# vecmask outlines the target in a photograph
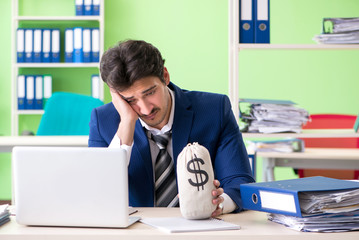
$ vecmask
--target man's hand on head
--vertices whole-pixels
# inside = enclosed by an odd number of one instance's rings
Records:
[[[138,115],[133,109],[130,105],[115,89],[111,88],[110,89],[110,93],[112,98],[112,102],[114,105],[121,118],[121,121],[132,122],[136,122],[138,118]]]
[[[111,88],[110,89],[110,93],[112,98],[112,102],[115,107],[121,118],[121,120],[117,131],[117,135],[120,139],[121,140],[121,144],[125,144],[126,145],[131,146],[133,142],[134,131],[136,122],[138,118],[138,115],[133,109],[130,105],[115,89]]]

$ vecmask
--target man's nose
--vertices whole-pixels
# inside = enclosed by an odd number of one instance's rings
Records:
[[[140,100],[138,101],[138,105],[140,109],[140,113],[143,115],[149,115],[152,111],[152,105],[146,101]]]

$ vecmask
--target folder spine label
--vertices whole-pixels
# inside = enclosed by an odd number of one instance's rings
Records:
[[[17,78],[17,90],[18,106],[18,110],[22,110],[25,109],[26,92],[26,88],[25,84],[26,84],[25,80],[25,76],[23,75],[19,75]]]
[[[84,15],[84,9],[83,11],[84,6],[84,2],[83,1],[85,0],[75,0],[75,12],[76,16],[80,16]]]
[[[271,0],[254,0],[255,4],[254,5],[254,19],[255,24],[254,41],[256,43],[270,43],[270,39],[269,10],[269,1]]]
[[[52,43],[51,46],[51,61],[54,62],[60,62],[60,30],[58,29],[52,29],[51,34],[51,39]]]
[[[240,43],[254,43],[254,29],[253,8],[253,2],[257,0],[240,0],[239,11],[240,15],[239,19],[240,23],[240,28],[239,35]]]
[[[16,38],[17,44],[17,61],[18,63],[22,63],[25,62],[25,38],[24,29],[22,28],[18,28],[17,31],[17,40]]]
[[[68,29],[65,30],[65,62],[73,62],[73,53],[74,49],[73,42],[74,41],[73,34],[73,29],[68,28]]]
[[[83,51],[82,46],[83,48],[82,33],[82,29],[81,27],[77,27],[73,29],[74,38],[73,49],[74,47],[73,56],[73,62],[83,62]]]
[[[25,32],[25,62],[33,62],[33,29],[26,29]]]
[[[42,32],[42,62],[50,62],[51,60],[50,56],[51,52],[51,30],[49,29],[43,29]]]

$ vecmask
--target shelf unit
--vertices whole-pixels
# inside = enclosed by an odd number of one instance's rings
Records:
[[[229,78],[228,82],[229,92],[229,96],[234,114],[236,118],[239,116],[239,98],[238,93],[239,87],[238,83],[239,77],[239,56],[241,51],[259,50],[258,49],[265,51],[285,49],[296,50],[359,50],[359,44],[239,44],[239,4],[240,0],[228,0],[228,52]],[[298,134],[294,133],[286,134],[282,133],[276,134],[263,134],[259,133],[257,134],[245,133],[242,135],[246,138],[274,137],[320,137],[359,137],[359,133],[354,133],[354,129],[350,129],[350,134],[343,136],[337,134],[342,131],[330,131],[326,134],[308,134]]]
[[[73,5],[73,16],[19,16],[19,0],[12,0],[12,44],[13,42],[12,51],[12,75],[11,80],[12,90],[12,99],[11,110],[12,114],[11,118],[12,122],[12,135],[15,136],[19,135],[19,115],[41,115],[45,112],[42,110],[18,110],[17,105],[17,77],[21,70],[28,69],[49,69],[49,73],[51,73],[51,69],[62,69],[66,72],[66,69],[82,69],[87,68],[92,69],[96,69],[95,72],[99,73],[99,63],[67,63],[63,62],[57,63],[17,63],[16,52],[16,31],[21,23],[31,22],[31,25],[56,22],[66,27],[68,23],[75,23],[81,26],[83,24],[88,24],[98,26],[100,34],[100,57],[104,51],[104,0],[101,1],[100,10],[100,16],[75,16],[75,1],[69,1],[61,4],[67,4],[71,2]],[[103,82],[100,80],[100,99],[104,100]],[[61,59],[64,53],[63,47],[60,51]],[[65,35],[62,30],[59,35]],[[57,80],[53,78],[53,82]]]

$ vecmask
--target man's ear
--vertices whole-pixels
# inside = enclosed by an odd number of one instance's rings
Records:
[[[170,82],[170,76],[168,71],[166,67],[164,67],[163,76],[164,79],[167,86]]]

